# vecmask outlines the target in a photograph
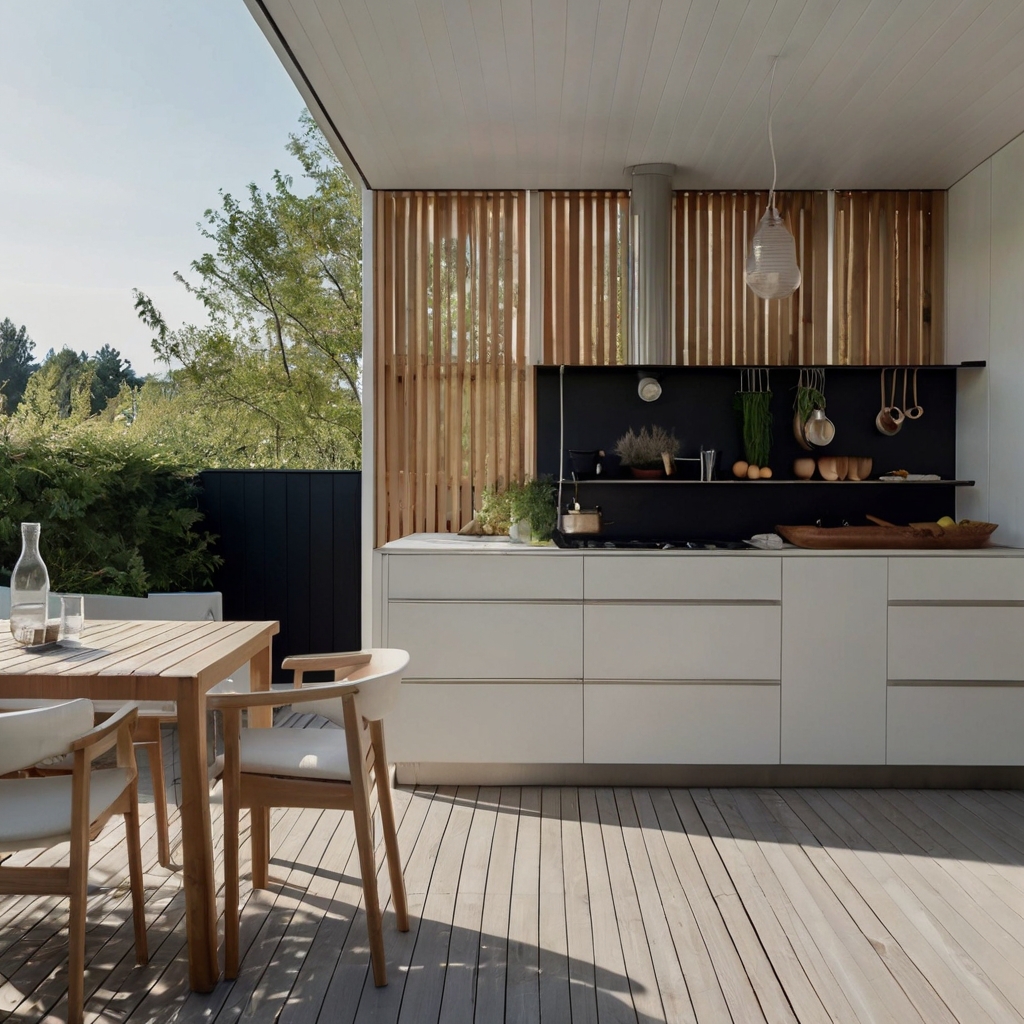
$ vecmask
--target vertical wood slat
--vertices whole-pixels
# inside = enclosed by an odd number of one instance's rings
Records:
[[[884,191],[880,192],[841,192],[836,198],[835,264],[835,334],[839,344],[836,362],[880,365],[937,363],[943,359],[944,263],[945,192],[938,191]]]
[[[449,192],[379,192],[375,194],[376,250],[376,445],[377,543],[424,530],[456,530],[471,517],[482,489],[521,478],[532,457],[532,379],[527,366],[525,299],[525,193],[509,191],[493,193]]]
[[[575,192],[551,191],[542,193],[545,232],[544,361],[549,364],[615,365],[625,359],[626,327],[628,232],[628,193],[620,191],[595,191]]]
[[[827,343],[827,195],[823,192],[777,192],[776,203],[794,237],[803,277],[801,288],[789,299],[766,303],[747,289],[743,276],[745,260],[767,202],[767,193],[675,192],[674,215],[676,362],[684,365],[823,362]]]

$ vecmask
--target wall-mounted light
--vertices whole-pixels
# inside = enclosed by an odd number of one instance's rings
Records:
[[[796,257],[795,240],[786,227],[774,203],[777,170],[772,131],[772,87],[778,58],[774,58],[769,89],[769,102],[767,124],[768,138],[773,164],[773,179],[766,210],[753,237],[751,250],[746,260],[744,277],[746,285],[763,299],[776,299],[789,297],[801,284],[801,273]]]
[[[652,402],[657,400],[662,394],[662,387],[656,378],[649,376],[641,376],[638,387],[638,394],[641,399],[646,402]]]

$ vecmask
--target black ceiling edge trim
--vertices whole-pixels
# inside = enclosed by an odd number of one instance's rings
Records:
[[[359,163],[355,158],[308,77],[263,0],[254,0],[264,16],[320,110],[322,115],[331,128],[342,147],[356,169],[365,188],[373,190]]]

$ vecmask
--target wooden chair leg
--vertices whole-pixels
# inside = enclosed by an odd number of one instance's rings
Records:
[[[238,976],[240,954],[239,949],[239,831],[240,805],[239,746],[239,712],[225,712],[225,755],[223,764],[222,787],[224,814],[224,843],[225,865],[224,906],[225,932],[225,977],[232,980]]]
[[[375,775],[384,841],[398,931],[409,931],[408,904],[400,853],[397,838],[396,824],[389,770],[384,743],[382,723],[378,721],[370,724],[375,760]]]
[[[138,793],[137,782],[133,781],[129,793],[129,809],[124,813],[131,889],[136,961],[140,966],[148,963],[148,944],[145,917],[145,894],[139,826]]]
[[[372,823],[368,807],[360,807],[358,800],[353,811],[362,880],[372,967],[375,984],[378,988],[387,984],[386,967],[381,911],[377,886]]]
[[[87,816],[88,794],[86,790],[82,827],[72,829],[70,857],[69,884],[70,893],[68,983],[68,1024],[82,1024],[84,1012],[85,960],[85,944],[89,843]]]
[[[265,806],[250,808],[251,828],[251,863],[252,885],[254,889],[267,889],[269,884],[270,837],[270,808]]]
[[[146,748],[154,794],[154,806],[157,832],[158,862],[165,868],[171,867],[169,836],[168,813],[164,767],[164,755],[160,724],[156,721],[152,728],[152,737],[147,743]]]

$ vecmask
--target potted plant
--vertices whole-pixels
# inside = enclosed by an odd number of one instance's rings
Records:
[[[543,543],[549,540],[557,522],[556,490],[549,478],[530,479],[519,487],[512,490],[510,503],[512,521],[519,525],[518,533],[522,540],[523,534],[523,523],[528,521],[530,534],[533,543]]]
[[[659,478],[665,475],[664,455],[671,459],[678,455],[680,443],[675,436],[659,426],[651,426],[650,428],[644,427],[637,433],[631,427],[616,443],[614,451],[619,457],[621,465],[629,468],[635,478]]]

